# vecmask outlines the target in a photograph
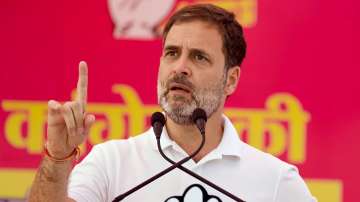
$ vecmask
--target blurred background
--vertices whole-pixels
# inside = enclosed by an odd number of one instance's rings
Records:
[[[46,125],[47,101],[51,99],[66,101],[73,98],[78,74],[78,63],[82,60],[88,61],[89,69],[88,111],[97,115],[97,121],[91,129],[89,139],[81,147],[83,157],[93,145],[110,139],[127,138],[148,129],[150,114],[158,109],[156,95],[157,70],[161,53],[161,33],[164,23],[173,12],[186,5],[196,3],[212,3],[233,11],[244,28],[248,49],[247,55],[242,67],[240,83],[237,92],[229,98],[225,113],[231,118],[244,141],[297,166],[315,196],[322,202],[348,202],[357,201],[357,184],[360,178],[359,169],[360,118],[359,49],[360,25],[359,2],[354,0],[337,1],[333,0],[271,1],[255,0],[109,0],[46,1],[2,0],[0,6],[0,201],[24,201],[42,156],[46,135],[45,131]]]

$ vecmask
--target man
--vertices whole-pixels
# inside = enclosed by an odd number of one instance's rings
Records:
[[[192,124],[190,117],[196,107],[204,108],[208,117],[206,128],[206,141],[202,150],[184,166],[218,185],[241,199],[251,202],[296,202],[315,201],[294,166],[289,165],[242,142],[230,121],[223,114],[225,101],[236,89],[240,74],[240,66],[245,55],[246,49],[242,28],[235,19],[233,14],[212,5],[195,5],[181,9],[172,16],[164,29],[163,52],[160,62],[158,77],[158,101],[167,119],[161,139],[164,152],[175,161],[179,161],[196,150],[201,141],[198,129]],[[114,140],[95,146],[86,158],[71,171],[73,161],[77,152],[76,147],[83,142],[96,117],[86,113],[87,81],[87,63],[81,62],[79,66],[78,97],[75,102],[68,102],[63,105],[55,101],[49,101],[48,134],[46,153],[35,179],[29,198],[30,201],[111,201],[118,195],[123,193],[157,173],[170,166],[160,155],[157,150],[155,138],[151,129],[141,135],[125,140]],[[125,201],[170,201],[176,196],[182,196],[187,188],[195,184],[201,184],[209,195],[224,201],[233,201],[229,198],[177,169],[129,196]],[[196,196],[196,189],[191,193]],[[191,195],[190,191],[184,193]]]

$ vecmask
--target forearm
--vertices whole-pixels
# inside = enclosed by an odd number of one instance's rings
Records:
[[[59,163],[60,162],[55,162],[46,157],[45,156],[38,170],[30,192],[29,198],[28,202],[49,202],[47,201],[63,202],[67,200],[67,190],[68,178],[72,168],[72,162],[71,160]]]

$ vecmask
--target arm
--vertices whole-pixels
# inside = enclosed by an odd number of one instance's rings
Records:
[[[37,173],[30,193],[29,202],[54,201],[65,202],[63,201],[70,202],[74,202],[76,201],[67,197],[67,189],[68,177],[71,171],[72,167],[72,162],[68,161],[61,163],[57,163],[52,161],[45,156],[41,163]]]
[[[56,101],[52,100],[48,103],[47,137],[46,148],[48,152],[48,156],[45,156],[39,168],[32,186],[29,197],[29,202],[37,202],[58,201],[62,202],[67,201],[75,201],[67,197],[67,190],[68,178],[71,171],[74,158],[73,152],[79,145],[85,141],[91,126],[95,120],[94,116],[86,113],[85,108],[87,97],[87,88],[88,72],[86,62],[80,62],[79,67],[79,77],[77,87],[77,99],[71,102],[67,102],[63,105]],[[55,159],[61,160],[59,161],[53,159]]]

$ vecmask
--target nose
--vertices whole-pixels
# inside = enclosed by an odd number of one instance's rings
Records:
[[[182,74],[186,76],[190,76],[191,74],[191,70],[189,65],[190,61],[188,59],[185,55],[182,55],[176,62],[175,64],[174,62],[174,67],[172,71],[174,71],[171,73],[178,74]]]

